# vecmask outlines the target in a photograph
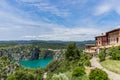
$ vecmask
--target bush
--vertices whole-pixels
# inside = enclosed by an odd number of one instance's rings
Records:
[[[89,58],[89,60],[92,59],[92,55],[90,54],[86,54],[88,60]]]
[[[110,57],[115,50],[115,47],[112,47],[108,49],[108,55],[109,53]]]
[[[120,60],[120,46],[116,46],[118,47],[113,47],[109,49],[109,53],[113,60]]]
[[[106,51],[105,49],[101,51],[98,56],[99,56],[100,61],[104,61],[106,56],[105,50]]]
[[[90,66],[91,64],[89,60],[86,60],[84,64],[86,65],[84,66]]]
[[[74,77],[79,77],[84,75],[85,73],[85,69],[82,67],[77,67],[73,70],[72,75]]]
[[[51,62],[46,66],[46,71],[48,71],[52,72],[56,70],[59,66],[59,62],[56,60],[55,60]]]
[[[116,60],[120,60],[120,46],[116,47],[115,47],[113,52],[111,53],[112,59]]]
[[[87,54],[81,54],[80,59],[78,62],[78,66],[90,66],[90,63],[91,55]]]
[[[120,50],[117,50],[111,54],[113,60],[120,60]]]
[[[8,76],[7,80],[36,80],[36,78],[34,74],[22,71],[23,70],[18,70],[20,71],[17,71],[13,74]]]
[[[94,69],[90,72],[89,77],[90,80],[109,80],[107,73],[101,70],[102,69],[95,68],[97,69]]]
[[[59,73],[58,75],[56,74],[53,75],[51,80],[69,80],[69,79],[66,75],[65,73]]]

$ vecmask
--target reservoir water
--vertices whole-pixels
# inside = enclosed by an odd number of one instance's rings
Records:
[[[50,63],[53,59],[54,58],[47,58],[45,59],[33,60],[24,60],[20,61],[20,64],[25,67],[32,68],[36,68],[40,67],[41,68],[45,68],[49,62]]]

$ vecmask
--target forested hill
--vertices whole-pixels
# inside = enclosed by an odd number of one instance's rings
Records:
[[[37,46],[36,45],[40,47],[41,48],[45,48],[58,49],[62,49],[66,48],[67,45],[72,42],[76,42],[78,48],[83,49],[85,48],[85,44],[87,44],[91,43],[89,44],[94,43],[96,42],[91,40],[87,41],[76,41],[78,42],[74,41],[47,41],[35,40],[31,40],[29,41],[25,40],[21,40],[19,41],[0,41],[0,47],[9,47],[19,45],[30,45],[28,44],[35,46],[33,45]]]

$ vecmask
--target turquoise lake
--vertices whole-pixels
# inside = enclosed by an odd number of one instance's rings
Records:
[[[33,60],[26,60],[20,61],[20,64],[25,67],[32,68],[36,68],[40,67],[41,68],[45,68],[49,62],[50,63],[53,59],[54,58],[47,58],[45,59]]]

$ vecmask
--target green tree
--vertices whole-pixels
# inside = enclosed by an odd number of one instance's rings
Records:
[[[105,49],[101,51],[98,56],[99,56],[100,61],[104,61],[106,56],[106,49]]]
[[[13,74],[9,76],[8,76],[7,80],[36,80],[36,79],[35,75],[29,72],[21,71],[23,70],[19,70],[17,71]]]
[[[78,48],[76,47],[76,43],[72,43],[68,45],[67,50],[65,53],[65,58],[70,61],[73,60],[79,60],[80,58],[80,54]]]
[[[76,67],[73,71],[72,76],[75,77],[79,77],[85,75],[85,69],[82,67]]]
[[[116,60],[120,60],[120,46],[116,46],[118,47],[113,48],[111,52],[112,59]]]
[[[92,70],[89,75],[89,79],[92,80],[109,80],[107,73],[101,70],[101,69],[96,68]]]

